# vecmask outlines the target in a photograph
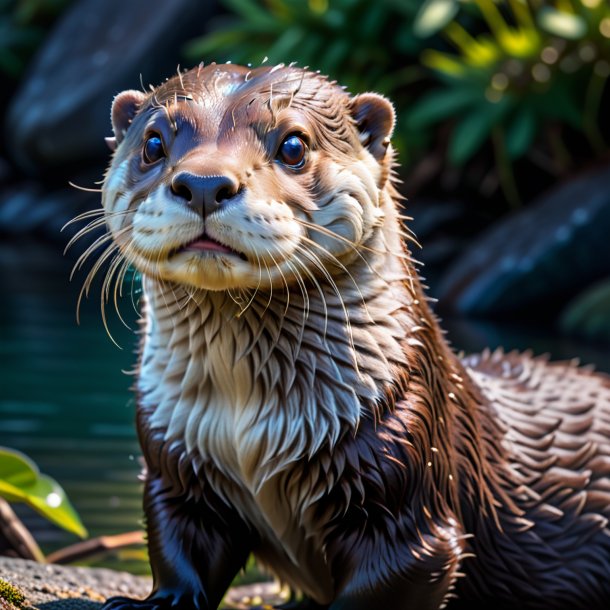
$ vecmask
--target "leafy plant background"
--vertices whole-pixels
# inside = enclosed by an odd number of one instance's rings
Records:
[[[495,2],[488,0],[380,0],[374,3],[366,0],[222,0],[233,15],[222,18],[212,32],[185,47],[189,60],[210,59],[240,63],[259,62],[266,56],[271,64],[290,60],[331,75],[354,92],[372,88],[389,96],[400,110],[396,142],[407,178],[406,189],[430,189],[440,175],[443,189],[463,189],[476,198],[498,197],[495,203],[500,211],[526,203],[556,178],[608,153],[608,121],[599,116],[603,100],[607,100],[607,81],[610,70],[610,4],[603,0],[515,0]],[[416,175],[424,158],[428,173],[423,179]],[[533,173],[537,175],[534,181],[521,178]]]

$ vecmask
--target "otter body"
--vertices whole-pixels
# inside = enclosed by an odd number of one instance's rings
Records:
[[[320,75],[291,67],[257,68],[212,65],[181,73],[148,95],[130,90],[116,97],[112,112],[116,151],[104,184],[105,220],[123,257],[143,272],[144,326],[138,381],[138,430],[147,468],[144,504],[154,587],[148,600],[110,599],[105,610],[180,608],[214,609],[250,553],[306,596],[302,607],[359,610],[434,609],[481,602],[507,608],[610,608],[610,382],[607,377],[567,364],[551,364],[525,354],[486,353],[460,361],[447,345],[428,305],[404,241],[392,179],[391,135],[395,117],[390,102],[375,94],[350,95]]]

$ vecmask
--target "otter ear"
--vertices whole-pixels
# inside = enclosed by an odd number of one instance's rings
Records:
[[[114,99],[112,104],[111,115],[112,126],[115,136],[114,138],[107,138],[107,143],[111,149],[116,148],[116,145],[122,141],[131,122],[147,95],[141,91],[131,90],[127,90],[118,94]],[[110,140],[115,140],[115,142],[109,141]]]
[[[351,102],[351,112],[358,129],[361,143],[365,146],[378,161],[382,160],[386,153],[395,124],[395,112],[391,102],[384,97],[375,93],[366,93],[355,96]]]

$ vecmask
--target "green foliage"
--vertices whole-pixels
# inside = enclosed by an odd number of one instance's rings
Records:
[[[551,139],[548,134],[555,127],[571,129],[587,138],[595,154],[605,151],[606,143],[598,128],[599,104],[610,70],[610,4],[603,0],[582,0],[549,2],[516,0],[495,3],[490,0],[443,0],[443,4],[450,2],[470,18],[468,30],[459,20],[439,19],[437,27],[424,27],[424,36],[436,31],[452,46],[450,52],[429,48],[422,53],[422,61],[436,76],[436,87],[421,97],[409,112],[411,125],[421,115],[429,116],[429,106],[437,106],[443,94],[451,100],[434,118],[438,123],[449,120],[453,126],[448,147],[448,160],[454,165],[463,166],[489,141],[500,138],[501,150],[496,146],[496,163],[508,164],[498,174],[510,178],[510,165],[527,154],[536,143],[546,139],[558,174],[568,168],[561,136]],[[426,16],[442,0],[432,0],[424,4],[415,23],[426,22]],[[513,190],[504,183],[507,196]]]
[[[189,58],[210,58],[237,63],[260,63],[266,56],[271,63],[289,62],[294,61],[339,77],[342,83],[357,90],[396,78],[400,79],[405,77],[396,73],[401,63],[395,61],[396,55],[416,54],[422,45],[417,41],[409,40],[410,24],[419,4],[416,0],[383,0],[376,2],[364,0],[269,0],[262,2],[255,0],[224,0],[224,4],[235,14],[211,34],[191,42],[186,49]]]
[[[610,280],[592,286],[570,303],[562,314],[559,322],[561,330],[568,335],[577,336],[594,342],[610,344]]]
[[[0,447],[0,496],[11,502],[24,502],[57,525],[81,537],[86,537],[87,533],[78,515],[70,503],[64,491],[54,479],[40,473],[36,465],[26,456],[16,451]]]
[[[270,64],[295,62],[330,75],[354,92],[372,89],[390,96],[397,105],[406,106],[409,102],[408,86],[422,80],[425,74],[417,59],[424,42],[412,36],[412,23],[420,5],[420,0],[381,0],[374,2],[367,0],[221,0],[233,14],[216,23],[211,33],[189,43],[185,50],[189,61],[230,61],[234,63],[257,65],[267,60]],[[413,136],[408,140],[403,130],[397,134],[403,153],[407,152],[406,143],[415,144]]]
[[[10,607],[17,608],[22,608],[25,606],[26,598],[22,591],[14,585],[0,578],[0,603],[3,599]]]
[[[69,4],[70,0],[0,0],[0,72],[16,79],[23,72],[30,58],[44,38],[45,26],[59,15],[64,8]]]
[[[461,171],[485,149],[484,163],[493,151],[497,173],[507,198],[515,203],[518,197],[513,177],[513,165],[538,147],[549,160],[544,169],[559,175],[571,167],[564,138],[575,133],[590,145],[590,156],[602,155],[608,146],[599,128],[599,107],[610,71],[610,3],[603,0],[383,0],[222,0],[231,13],[209,34],[188,44],[188,59],[260,63],[266,56],[271,63],[295,61],[333,76],[353,92],[374,89],[389,96],[400,110],[396,141],[404,165],[432,152],[441,138],[448,163]]]

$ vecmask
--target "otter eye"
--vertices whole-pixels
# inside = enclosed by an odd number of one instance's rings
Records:
[[[143,152],[143,158],[146,164],[152,164],[165,156],[162,140],[158,134],[152,133],[147,139],[144,145]]]
[[[306,149],[306,145],[302,138],[295,134],[291,134],[284,139],[281,144],[278,151],[277,158],[285,165],[294,169],[301,168],[304,164]]]

